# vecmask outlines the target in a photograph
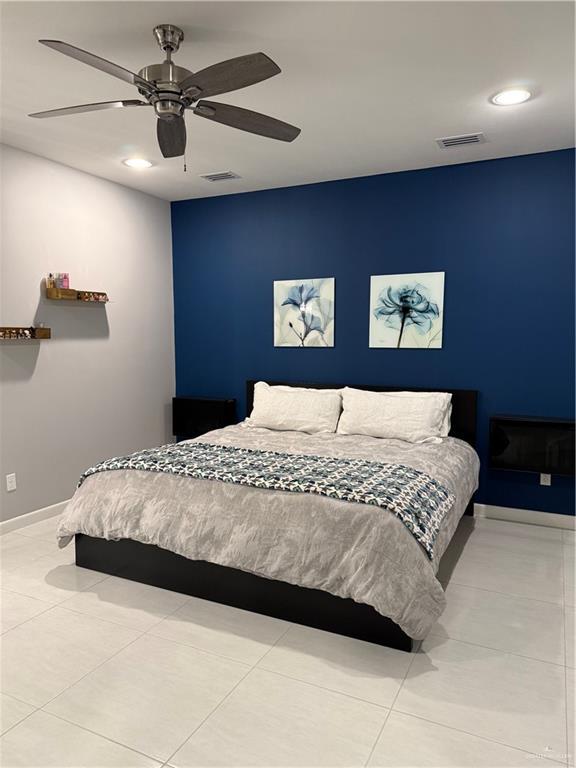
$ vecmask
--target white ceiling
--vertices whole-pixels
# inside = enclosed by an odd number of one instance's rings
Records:
[[[4,2],[1,7],[2,89],[1,101],[2,139],[5,143],[169,200],[206,196],[495,158],[574,146],[574,5],[566,2],[135,2]],[[282,74],[270,80],[216,99],[273,115],[303,128],[301,136],[291,145],[247,134],[188,114],[188,172],[184,173],[181,159],[163,160],[156,144],[153,110],[114,110],[40,121],[26,117],[28,112],[103,100],[139,98],[135,88],[36,43],[39,37],[61,39],[134,70],[162,59],[151,32],[157,23],[173,23],[183,28],[186,37],[175,62],[193,70],[245,53],[264,51],[280,64]],[[517,107],[499,108],[490,104],[489,96],[506,86],[527,85],[536,98]],[[434,143],[437,137],[483,130],[487,143],[444,151]],[[214,184],[200,179],[199,174],[227,170],[239,173],[242,179]],[[145,156],[155,164],[149,171],[133,171],[120,164],[128,156]]]

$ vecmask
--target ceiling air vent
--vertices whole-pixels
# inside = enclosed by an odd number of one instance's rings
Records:
[[[217,182],[241,178],[239,175],[231,171],[227,171],[223,172],[219,172],[206,174],[199,176],[203,179],[212,182]]]
[[[449,148],[474,144],[485,143],[486,139],[482,132],[453,136],[436,139],[437,144],[442,148]]]

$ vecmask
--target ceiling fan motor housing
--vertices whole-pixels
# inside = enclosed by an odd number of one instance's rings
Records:
[[[180,93],[179,84],[193,73],[183,67],[178,66],[171,62],[166,61],[160,64],[153,64],[145,67],[138,72],[139,76],[151,83],[161,90],[172,90]]]
[[[155,87],[156,93],[152,96],[140,91],[154,107],[156,114],[159,118],[167,118],[178,117],[182,115],[186,107],[191,103],[191,99],[183,96],[179,84],[186,78],[192,74],[189,70],[178,66],[168,61],[163,63],[150,65],[140,70],[138,74]]]
[[[161,98],[153,102],[153,105],[157,116],[162,119],[170,119],[182,116],[185,108],[184,104],[175,99],[168,98],[166,99]]]
[[[163,51],[173,53],[177,52],[181,43],[184,38],[184,33],[179,27],[169,24],[162,24],[155,27],[153,32],[158,44]]]

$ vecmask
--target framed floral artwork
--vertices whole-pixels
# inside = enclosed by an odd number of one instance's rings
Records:
[[[380,348],[406,348],[437,349],[442,347],[444,299],[444,272],[431,272],[410,274],[371,276],[369,346]]]
[[[274,345],[278,347],[334,347],[334,278],[322,278],[318,279],[274,281]]]

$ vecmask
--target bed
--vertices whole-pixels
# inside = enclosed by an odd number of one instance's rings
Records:
[[[64,512],[58,534],[61,547],[75,537],[76,562],[79,566],[406,651],[424,637],[445,606],[445,597],[435,572],[463,514],[472,514],[472,499],[477,485],[479,460],[475,452],[477,392],[472,390],[441,390],[452,394],[451,434],[437,445],[420,445],[359,435],[303,434],[236,425],[217,430],[190,441],[194,450],[213,449],[276,452],[285,456],[308,456],[315,461],[352,460],[399,464],[428,473],[453,490],[453,501],[428,555],[397,516],[378,507],[306,493],[296,493],[134,469],[101,472],[86,478]],[[335,385],[267,382],[274,385],[330,389]],[[247,381],[247,414],[252,410],[255,381]],[[389,393],[401,389],[369,385],[355,388]]]

